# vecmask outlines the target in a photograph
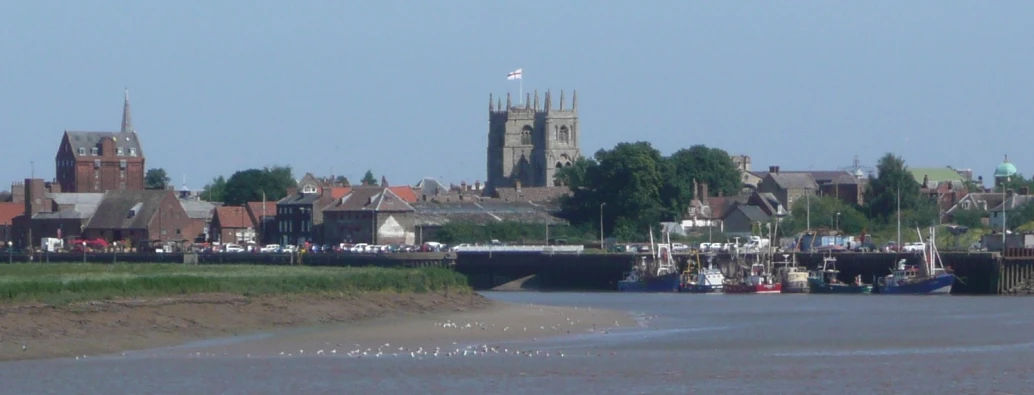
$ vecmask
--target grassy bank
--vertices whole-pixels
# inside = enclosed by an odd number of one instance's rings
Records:
[[[402,269],[334,267],[304,267],[240,265],[124,264],[109,265],[95,264],[16,264],[0,266],[0,303],[25,302],[39,302],[57,304],[79,301],[221,292],[248,296],[255,295],[321,293],[396,292],[418,293],[448,290],[458,292],[466,292],[470,290],[465,277],[450,270],[436,268]]]

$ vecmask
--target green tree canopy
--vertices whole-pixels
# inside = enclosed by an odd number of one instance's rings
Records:
[[[346,187],[350,186],[349,180],[344,176],[337,176],[335,180],[335,183],[341,186]]]
[[[650,226],[656,226],[661,220],[675,220],[685,213],[693,196],[693,179],[699,184],[708,184],[711,196],[722,192],[734,196],[740,189],[740,174],[725,151],[698,145],[679,151],[666,158],[648,142],[619,143],[612,150],[600,150],[591,158],[578,158],[573,165],[559,170],[558,179],[570,187],[573,195],[562,200],[562,214],[575,225],[599,224],[602,204],[604,232],[622,239],[640,239]]]
[[[240,205],[253,201],[262,201],[264,192],[266,200],[278,200],[286,196],[288,188],[296,188],[297,182],[293,177],[291,167],[270,167],[262,169],[252,169],[236,172],[225,182],[223,202],[228,205]]]
[[[920,186],[906,166],[904,160],[900,157],[887,153],[877,162],[877,178],[871,180],[867,186],[865,196],[866,210],[870,219],[879,220],[886,223],[896,215],[899,196],[901,210],[911,210],[920,206]]]
[[[1018,173],[1001,183],[1001,186],[994,189],[999,192],[1006,190],[1011,190],[1018,192],[1025,188],[1029,190],[1034,190],[1034,180],[1025,178],[1022,174]]]
[[[153,168],[146,171],[145,178],[145,189],[166,189],[171,181],[166,172],[163,168]]]
[[[226,186],[226,179],[222,176],[218,176],[205,186],[200,194],[200,198],[205,201],[216,202],[222,202],[225,200],[226,192],[225,190]]]
[[[378,182],[376,178],[372,172],[372,170],[367,170],[367,171],[361,181],[361,184],[365,186],[372,186],[377,185],[377,181]]]
[[[781,234],[790,235],[807,231],[809,212],[810,206],[810,224],[813,229],[821,228],[832,229],[839,229],[842,233],[851,234],[858,234],[869,229],[869,220],[858,208],[835,197],[828,196],[813,196],[808,199],[799,199],[795,201],[791,211],[791,215],[784,220],[780,226]]]

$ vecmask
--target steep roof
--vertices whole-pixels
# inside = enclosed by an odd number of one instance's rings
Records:
[[[849,172],[841,170],[837,170],[833,171],[781,171],[777,174],[805,174],[810,175],[816,184],[826,184],[847,185],[859,183],[858,179]],[[762,179],[772,173],[766,172],[751,172],[755,175]]]
[[[116,148],[124,148],[124,153],[123,157],[130,157],[131,148],[136,151],[136,157],[143,157],[143,151],[136,132],[130,132],[126,133],[120,132],[92,131],[66,131],[65,134],[74,155],[78,157],[92,157],[91,148],[98,147],[103,139],[114,139]],[[85,152],[84,156],[79,154],[79,148],[83,148]]]
[[[963,202],[970,202],[969,210],[977,210],[986,211],[1000,206],[1004,198],[1003,193],[988,193],[979,192],[975,193],[969,193],[965,196],[957,203],[946,212],[950,214],[960,210],[968,210],[964,207]]]
[[[943,168],[909,168],[908,170],[912,175],[916,182],[921,185],[926,177],[930,183],[935,185],[942,182],[955,181],[961,182],[965,181],[965,177],[958,172],[950,168],[945,167]]]
[[[223,228],[247,228],[252,227],[251,218],[244,207],[240,206],[222,206],[215,209],[215,217],[218,218],[219,225]]]
[[[1014,194],[1006,199],[995,207],[989,210],[993,212],[1002,211],[1004,206],[1005,210],[1011,210],[1024,205],[1029,202],[1034,201],[1034,196],[1030,195],[1018,195]]]
[[[5,225],[11,225],[14,218],[23,214],[25,210],[25,205],[20,203],[13,203],[5,202],[0,204],[0,226]]]
[[[140,191],[128,190],[112,190],[105,193],[104,197],[93,216],[85,228],[98,229],[145,229],[158,210],[161,202],[168,194],[172,194],[172,191],[158,190],[144,190]]]
[[[414,190],[412,187],[403,185],[404,186],[396,186],[388,187],[392,192],[404,201],[408,203],[413,203],[419,200],[418,199]]]
[[[319,201],[322,195],[318,193],[310,193],[302,194],[297,193],[286,196],[275,204],[280,205],[311,205]]]
[[[389,188],[369,186],[371,187],[359,187],[353,188],[349,194],[341,198],[336,200],[325,208],[324,211],[366,211],[389,212],[401,212],[414,211],[414,208]]]
[[[431,177],[425,177],[416,184],[414,188],[418,190],[420,195],[431,196],[438,194],[445,194],[449,193],[449,188],[436,179]]]
[[[213,218],[215,209],[216,207],[221,206],[221,203],[210,202],[198,200],[186,199],[180,199],[181,205],[186,212],[189,219],[202,219],[209,220]]]
[[[254,221],[261,221],[262,216],[269,217],[276,217],[276,202],[266,201],[263,209],[263,202],[248,202],[247,208]]]
[[[778,173],[768,173],[767,177],[771,177],[778,187],[782,189],[808,189],[817,190],[818,186],[813,177],[807,173],[787,173],[782,172]]]
[[[735,209],[742,212],[750,221],[759,222],[763,222],[767,221],[771,218],[762,211],[759,207],[751,205],[737,205]]]

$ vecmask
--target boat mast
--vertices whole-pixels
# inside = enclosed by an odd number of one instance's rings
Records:
[[[897,189],[896,199],[897,205],[897,245],[896,243],[897,252],[900,252],[902,247],[901,244],[902,243],[901,236],[901,222],[900,191],[900,184]]]

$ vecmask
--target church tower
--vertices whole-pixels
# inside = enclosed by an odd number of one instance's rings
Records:
[[[533,97],[530,93],[523,104],[514,105],[509,94],[507,94],[505,107],[500,99],[489,98],[489,131],[487,153],[487,173],[486,193],[493,193],[495,188],[561,186],[556,178],[557,169],[571,165],[580,155],[576,92],[572,94],[570,106],[565,109],[565,97],[562,90],[559,96],[559,106],[554,106],[551,92],[546,91],[541,108],[537,90]]]

